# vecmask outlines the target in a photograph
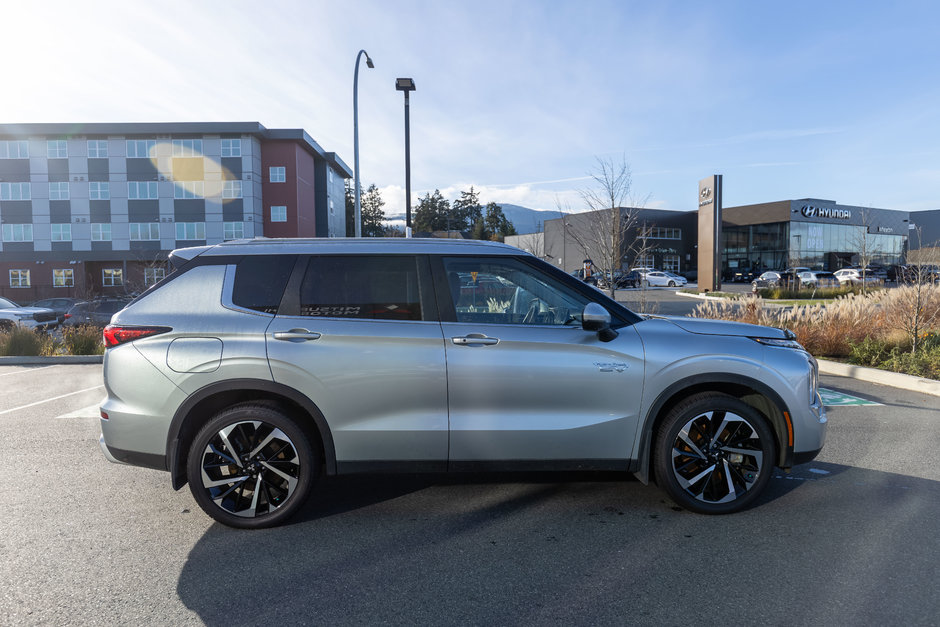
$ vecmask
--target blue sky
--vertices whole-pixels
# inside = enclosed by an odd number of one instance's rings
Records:
[[[578,195],[599,158],[625,159],[632,169],[634,193],[651,207],[681,210],[694,209],[698,180],[715,173],[724,175],[724,206],[806,197],[831,199],[845,204],[915,211],[940,208],[940,47],[940,2],[759,2],[505,1],[265,2],[27,2],[4,5],[4,35],[0,39],[4,92],[0,112],[1,122],[257,121],[269,128],[304,128],[325,148],[353,165],[352,80],[357,51],[367,49],[377,67],[359,67],[360,180],[381,188],[389,214],[402,209],[404,200],[403,97],[394,88],[395,77],[413,77],[418,90],[411,95],[412,186],[415,199],[436,188],[452,199],[473,185],[484,199],[542,209],[584,209]]]

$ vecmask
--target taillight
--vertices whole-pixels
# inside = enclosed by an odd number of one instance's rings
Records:
[[[109,325],[104,328],[103,337],[106,348],[112,348],[128,342],[168,332],[172,330],[170,327],[154,326],[131,326]]]

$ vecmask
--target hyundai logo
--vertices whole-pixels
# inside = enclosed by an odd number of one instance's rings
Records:
[[[852,215],[849,210],[828,208],[809,205],[803,205],[800,210],[801,214],[805,217],[810,218],[823,218],[847,220],[851,219]]]

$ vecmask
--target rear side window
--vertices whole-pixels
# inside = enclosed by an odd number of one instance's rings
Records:
[[[323,256],[310,258],[301,288],[300,299],[300,312],[301,316],[388,320],[423,320],[423,315],[418,280],[417,259],[409,256]]]
[[[296,258],[288,255],[250,255],[243,258],[237,264],[233,288],[232,301],[236,306],[268,314],[276,314]]]

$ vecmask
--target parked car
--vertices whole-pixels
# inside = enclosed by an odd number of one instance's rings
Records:
[[[841,284],[834,274],[830,272],[818,271],[805,271],[798,274],[800,287],[821,289],[828,288],[838,288]]]
[[[670,287],[683,286],[687,284],[686,278],[674,274],[661,271],[648,271],[643,276],[643,281],[646,286],[665,286]]]
[[[115,298],[102,298],[89,301],[79,302],[68,311],[63,326],[93,325],[103,328],[110,323],[112,316],[126,306],[130,300]]]
[[[874,286],[883,283],[883,280],[879,280],[874,274],[865,273],[863,276],[862,270],[857,268],[844,268],[834,272],[834,275],[841,284],[860,285],[864,282],[867,286]]]
[[[812,460],[824,444],[827,421],[817,390],[817,363],[786,330],[722,321],[637,315],[597,290],[520,249],[493,242],[399,238],[391,240],[254,240],[176,250],[171,255],[176,273],[120,310],[105,329],[104,379],[107,396],[100,408],[103,453],[111,460],[169,471],[174,489],[188,484],[197,504],[218,521],[235,527],[256,528],[280,524],[302,507],[319,475],[413,469],[448,471],[479,469],[574,468],[633,472],[645,483],[652,478],[679,505],[694,512],[728,514],[754,504],[775,471]],[[467,276],[503,285],[508,291],[482,305],[468,301]]]
[[[6,298],[0,298],[0,331],[9,330],[16,326],[37,330],[52,330],[59,324],[55,313],[52,309],[31,306],[23,307]]]
[[[643,279],[642,274],[635,270],[630,270],[630,271],[622,274],[618,281],[618,288],[637,288],[641,287]]]
[[[752,281],[758,276],[759,272],[749,268],[737,268],[730,271],[730,281],[733,282],[745,282],[744,283]]]
[[[752,281],[752,289],[755,291],[762,288],[776,287],[780,281],[782,272],[778,271],[766,271]]]
[[[65,319],[67,313],[72,307],[82,301],[80,299],[67,297],[55,297],[40,300],[32,303],[30,306],[51,309],[56,313],[58,323],[61,324]]]

